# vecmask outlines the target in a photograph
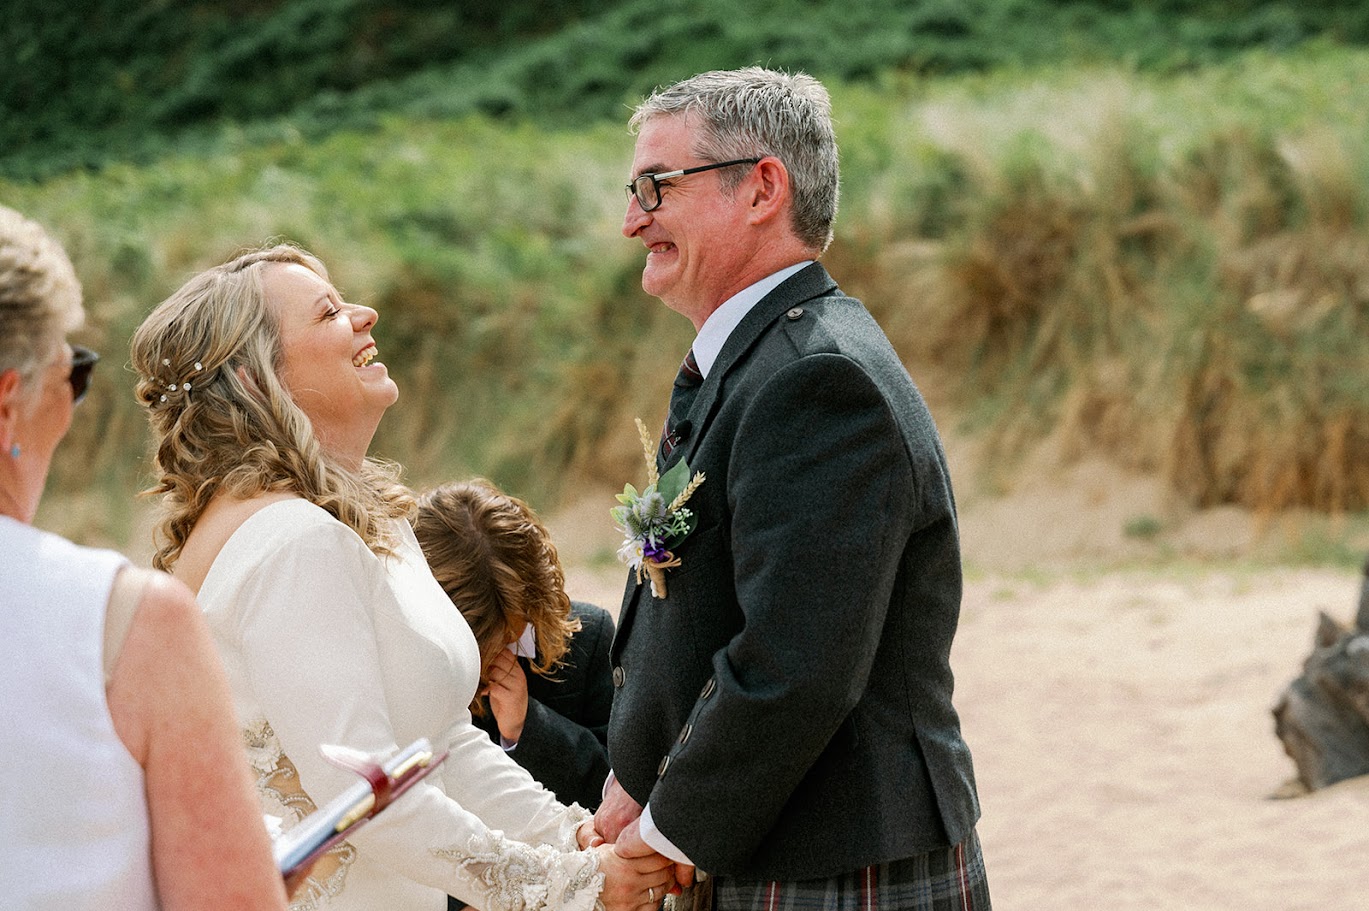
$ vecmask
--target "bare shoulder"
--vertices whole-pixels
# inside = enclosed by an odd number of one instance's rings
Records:
[[[122,572],[130,577],[130,581],[142,590],[137,606],[137,613],[147,616],[163,616],[172,621],[179,613],[186,612],[199,616],[194,594],[185,583],[162,571],[128,566]]]
[[[115,634],[120,644],[114,647],[116,655],[107,681],[107,701],[116,731],[131,755],[145,768],[160,735],[167,727],[167,719],[178,720],[185,716],[182,708],[200,698],[204,666],[213,646],[193,595],[186,585],[160,571],[125,566],[117,583],[138,594],[127,621],[126,634]]]
[[[175,565],[174,576],[188,587],[192,593],[198,591],[220,551],[241,525],[262,509],[275,503],[299,498],[296,494],[289,492],[269,492],[247,499],[238,499],[224,496],[218,497],[211,502],[195,525]]]
[[[205,622],[194,594],[186,584],[162,571],[129,566],[120,575],[136,586],[139,593],[132,614],[127,641],[122,653],[134,668],[144,661],[150,665],[141,672],[154,672],[163,665],[164,654],[168,649],[175,652],[180,660],[195,664],[199,661],[199,651],[212,650]],[[126,663],[121,659],[119,667]]]

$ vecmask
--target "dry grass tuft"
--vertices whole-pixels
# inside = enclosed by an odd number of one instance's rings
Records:
[[[1269,512],[1303,506],[1334,513],[1369,509],[1369,247],[1364,189],[1369,171],[1345,142],[1322,130],[1285,134],[1263,129],[1221,129],[1168,159],[1147,131],[1123,123],[1081,145],[1038,148],[1006,136],[997,170],[984,164],[991,152],[979,146],[961,170],[970,178],[958,205],[964,220],[942,240],[890,236],[872,269],[877,293],[930,289],[924,300],[885,320],[893,339],[911,359],[932,362],[959,377],[959,396],[988,435],[989,468],[996,471],[1034,441],[1059,430],[1066,458],[1100,450],[1133,469],[1160,470],[1183,499],[1195,505],[1235,504]],[[867,236],[864,248],[882,249]]]

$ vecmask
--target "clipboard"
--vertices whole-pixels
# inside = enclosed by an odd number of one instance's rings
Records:
[[[351,786],[323,807],[305,817],[296,826],[276,838],[273,849],[276,864],[288,885],[306,874],[315,859],[358,829],[431,772],[447,758],[447,751],[436,752],[427,738],[420,738],[382,763],[373,755],[342,746],[324,745],[319,748],[322,755],[333,764],[360,775],[364,780]]]

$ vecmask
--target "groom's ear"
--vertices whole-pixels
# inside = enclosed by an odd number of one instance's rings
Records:
[[[786,167],[776,156],[766,156],[756,164],[741,186],[745,194],[744,199],[750,208],[748,223],[759,225],[782,215],[787,211],[791,197],[790,179]]]

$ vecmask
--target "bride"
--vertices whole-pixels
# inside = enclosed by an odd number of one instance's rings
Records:
[[[621,859],[593,836],[590,813],[560,804],[471,722],[468,708],[478,685],[480,658],[475,638],[429,571],[406,518],[415,504],[392,466],[366,457],[380,418],[399,396],[370,335],[378,313],[340,298],[320,260],[294,246],[282,245],[244,255],[193,278],[152,312],[135,333],[131,348],[139,401],[148,409],[156,447],[156,486],[164,503],[155,562],[195,590],[228,673],[263,808],[291,824],[353,783],[349,775],[320,759],[319,745],[328,742],[384,754],[423,736],[451,752],[445,764],[355,836],[326,854],[296,896],[295,907],[443,909],[448,894],[485,911],[591,911],[600,900],[609,911],[651,911],[672,879],[666,858]]]

